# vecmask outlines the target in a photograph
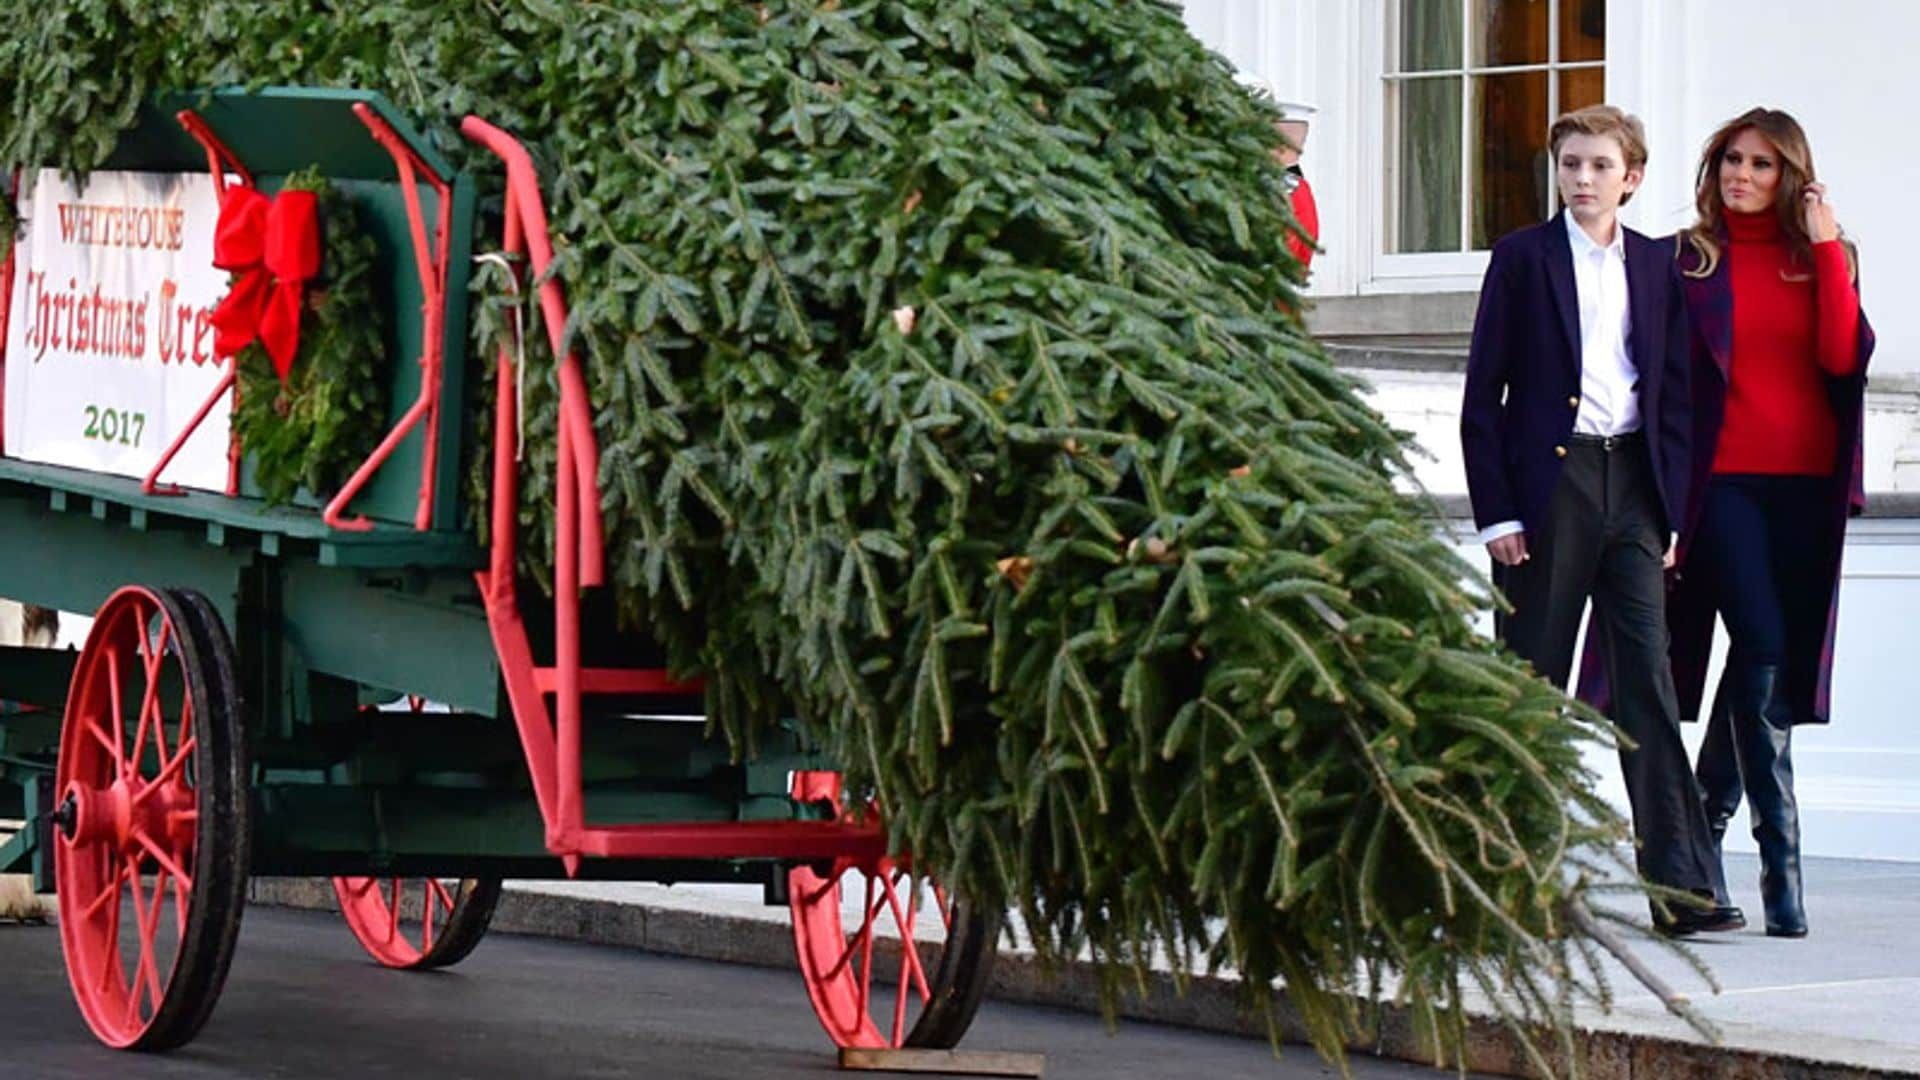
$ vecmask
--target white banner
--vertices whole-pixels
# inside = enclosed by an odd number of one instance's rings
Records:
[[[96,171],[82,189],[47,169],[23,174],[19,205],[25,229],[16,246],[5,350],[4,453],[12,458],[144,478],[219,381],[224,365],[213,353],[212,310],[227,291],[229,275],[211,265],[219,203],[210,175]],[[163,475],[163,481],[224,492],[227,485],[230,397],[224,394]]]

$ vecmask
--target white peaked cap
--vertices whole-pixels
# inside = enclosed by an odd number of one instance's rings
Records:
[[[1257,98],[1273,102],[1278,102],[1278,92],[1272,83],[1263,77],[1248,71],[1240,70],[1235,75],[1236,82]]]
[[[1311,121],[1318,109],[1309,103],[1283,99],[1274,83],[1262,76],[1246,70],[1239,70],[1235,76],[1235,81],[1254,96],[1271,104],[1281,112],[1284,119],[1299,121]]]

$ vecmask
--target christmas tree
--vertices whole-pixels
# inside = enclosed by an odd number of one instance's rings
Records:
[[[1520,1029],[1565,1025],[1576,993],[1602,995],[1590,894],[1623,834],[1579,758],[1605,727],[1474,634],[1470,620],[1492,602],[1439,538],[1420,502],[1394,490],[1409,451],[1303,332],[1270,113],[1183,29],[1177,5],[1156,0],[722,0],[594,5],[547,2],[259,4],[160,0],[37,5],[0,28],[1,157],[10,165],[97,166],[147,94],[230,83],[349,85],[385,92],[477,174],[495,169],[450,134],[457,117],[475,112],[528,141],[542,168],[600,441],[609,573],[626,619],[651,630],[679,670],[707,680],[710,716],[744,754],[770,725],[796,717],[883,806],[896,843],[978,898],[1018,909],[1046,957],[1092,950],[1114,996],[1155,957],[1237,969],[1261,1005],[1278,982],[1323,1052],[1337,1057],[1390,983],[1444,1052],[1463,1034],[1462,988],[1497,991]],[[551,358],[532,381],[528,477],[552,477]],[[532,484],[522,509],[536,579],[550,549],[552,493]],[[471,354],[492,357],[503,320],[491,293]]]

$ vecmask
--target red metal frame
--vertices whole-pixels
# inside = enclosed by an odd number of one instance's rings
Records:
[[[188,423],[168,446],[154,466],[142,480],[141,489],[144,494],[183,495],[185,490],[178,485],[160,486],[159,478],[223,395],[231,394],[236,407],[238,402],[237,358],[229,356],[220,379]],[[224,204],[228,190],[226,177],[228,170],[239,175],[243,187],[253,187],[253,179],[249,171],[194,111],[189,109],[176,113],[177,122],[205,149],[218,198]],[[237,435],[230,431],[228,454],[229,467],[226,494],[234,497],[239,491],[241,451]]]
[[[551,667],[535,665],[516,594],[518,478],[514,442],[518,424],[513,354],[503,346],[497,356],[491,531],[488,568],[477,574],[509,699],[544,822],[546,846],[574,872],[581,857],[680,858],[881,859],[886,840],[877,820],[665,823],[590,827],[585,821],[580,762],[581,696],[591,693],[698,693],[700,683],[679,683],[659,669],[582,669],[580,658],[580,591],[605,581],[597,448],[580,361],[563,344],[567,313],[563,287],[549,272],[553,249],[531,156],[511,135],[473,115],[461,123],[461,133],[501,158],[507,174],[504,249],[509,258],[529,256],[548,339],[557,360],[561,392],[555,490],[555,662]]]
[[[423,296],[424,327],[420,363],[422,373],[419,392],[412,406],[325,507],[321,518],[331,528],[353,531],[369,530],[373,524],[363,516],[346,517],[348,505],[424,417],[426,428],[415,528],[422,531],[431,529],[440,420],[440,397],[444,360],[444,314],[451,225],[451,194],[449,182],[430,166],[367,103],[355,103],[351,109],[394,160],[399,174]],[[418,192],[419,177],[433,188],[437,197],[437,244],[430,249]]]

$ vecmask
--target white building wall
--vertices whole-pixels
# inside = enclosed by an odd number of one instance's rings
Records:
[[[1757,103],[1786,109],[1801,119],[1843,225],[1860,246],[1864,304],[1879,334],[1866,437],[1869,493],[1920,489],[1920,302],[1920,215],[1910,207],[1920,189],[1920,154],[1909,150],[1908,117],[1920,102],[1919,0],[1826,0],[1811,8],[1791,0],[1609,0],[1607,97],[1643,117],[1649,127],[1651,161],[1646,184],[1625,213],[1630,225],[1657,236],[1690,222],[1694,167],[1703,142],[1720,123]],[[1274,83],[1281,95],[1319,108],[1302,162],[1320,200],[1325,253],[1316,259],[1311,293],[1320,297],[1477,289],[1485,256],[1459,256],[1443,273],[1400,277],[1375,254],[1383,195],[1381,94],[1385,0],[1186,0],[1186,16],[1196,35],[1237,65]],[[1920,668],[1911,654],[1920,596],[1920,529],[1914,521],[1863,520],[1850,531],[1843,583],[1833,726],[1797,734],[1796,753],[1808,851],[1819,854],[1920,860],[1920,731],[1911,704],[1920,700]],[[1377,371],[1372,401],[1395,425],[1412,432],[1434,457],[1419,464],[1419,482],[1438,495],[1464,493],[1457,431],[1460,376]],[[1616,764],[1603,755],[1593,761],[1615,803],[1625,806]],[[1731,849],[1751,849],[1741,821],[1728,841]],[[1481,565],[1485,556],[1463,539],[1462,552]]]
[[[1757,103],[1792,111],[1808,129],[1818,166],[1846,229],[1861,246],[1864,300],[1882,339],[1875,369],[1880,376],[1920,376],[1920,306],[1905,301],[1920,291],[1920,216],[1910,208],[1920,187],[1920,156],[1905,148],[1909,114],[1920,105],[1920,63],[1912,54],[1920,36],[1920,3],[1913,0],[1827,0],[1811,8],[1795,0],[1609,0],[1607,78],[1609,99],[1641,115],[1650,129],[1652,160],[1645,186],[1624,215],[1637,228],[1660,235],[1690,221],[1693,172],[1701,144],[1718,124]],[[1324,296],[1477,288],[1485,257],[1461,256],[1445,272],[1407,279],[1379,267],[1377,221],[1385,187],[1379,156],[1384,14],[1392,0],[1185,0],[1185,15],[1196,36],[1237,66],[1266,78],[1287,98],[1313,104],[1319,111],[1302,161],[1322,207],[1324,255],[1316,259],[1312,293]]]
[[[1656,142],[1656,166],[1629,210],[1631,224],[1658,235],[1691,222],[1693,173],[1703,141],[1723,122],[1758,104],[1787,110],[1808,132],[1817,169],[1843,226],[1860,246],[1863,302],[1881,340],[1873,368],[1881,376],[1920,374],[1920,307],[1909,302],[1920,286],[1920,217],[1913,208],[1920,191],[1920,157],[1909,148],[1912,110],[1920,103],[1920,70],[1912,46],[1920,37],[1920,4],[1907,0],[1828,0],[1812,8],[1786,0],[1614,0],[1609,6],[1609,97],[1644,117]]]

